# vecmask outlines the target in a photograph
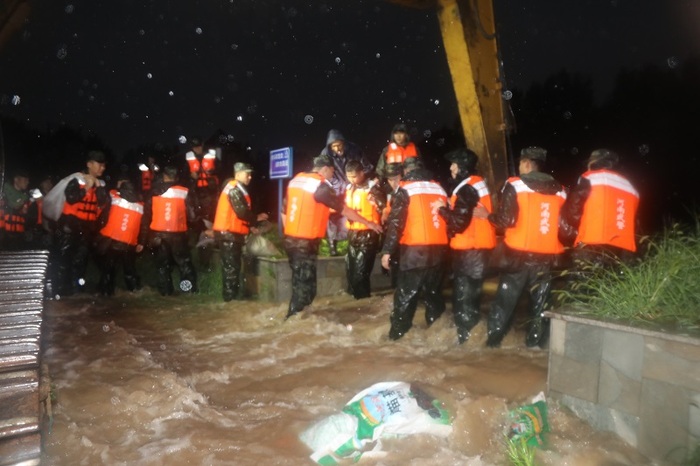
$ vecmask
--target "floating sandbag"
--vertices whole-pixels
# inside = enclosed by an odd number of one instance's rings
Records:
[[[450,416],[442,403],[414,385],[403,382],[382,382],[374,385],[360,392],[347,403],[341,412],[316,423],[300,434],[300,438],[313,452],[310,458],[320,465],[335,465],[344,460],[358,461],[364,452],[369,451],[376,452],[381,450],[381,438],[398,437],[414,434],[430,434],[445,438],[452,432]]]
[[[529,446],[543,448],[545,445],[545,440],[544,434],[550,431],[547,416],[547,406],[543,393],[541,393],[533,399],[533,403],[528,405],[522,406],[509,412],[508,417],[508,436],[511,441],[519,441],[523,440]]]

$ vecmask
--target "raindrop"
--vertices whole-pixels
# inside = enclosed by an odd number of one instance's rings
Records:
[[[196,34],[201,35],[203,31],[202,30],[200,27],[197,27],[195,30]]]
[[[73,13],[74,9],[74,5],[70,4],[66,6],[64,11],[68,14],[69,14]]]
[[[173,96],[174,94],[174,92],[173,91],[169,91],[168,94],[169,96]]]
[[[115,396],[111,398],[111,402],[113,405],[117,405],[121,403],[121,400],[117,397]]]
[[[120,116],[121,116],[121,119],[125,120],[129,118],[129,115],[127,113],[123,112],[122,112]]]
[[[341,61],[340,57],[336,57],[335,59],[335,63],[338,64],[342,63],[341,62]]]
[[[645,144],[643,144],[639,146],[638,149],[640,155],[645,156],[649,154],[650,150],[650,149],[649,145]]]
[[[579,148],[577,147],[573,147],[571,150],[571,154],[574,155],[578,155],[579,153]]]
[[[56,54],[57,58],[61,60],[66,58],[67,54],[68,54],[67,47],[65,44],[62,44],[58,49]]]
[[[508,90],[507,90],[502,93],[502,98],[507,101],[511,100],[513,96],[513,95],[512,91]]]
[[[148,79],[152,79],[153,76],[152,73],[147,73],[147,75],[146,75]]]
[[[443,138],[439,138],[436,142],[437,146],[440,147],[444,146],[445,142],[445,139]]]
[[[17,95],[13,95],[11,99],[11,104],[17,106],[15,105],[19,105],[21,100],[19,96]]]
[[[187,140],[186,136],[182,135],[180,135],[178,139],[178,141],[180,144],[184,144],[188,141]]]
[[[568,120],[572,118],[572,113],[569,111],[565,111],[563,115],[563,118],[567,120]]]
[[[236,118],[236,120],[240,122],[243,121],[243,117],[242,115],[238,115]]]
[[[246,109],[249,114],[255,114],[257,111],[257,104],[253,104],[255,103],[248,105],[247,109]]]
[[[86,282],[84,278],[79,278],[77,281],[78,285],[83,286],[84,286]]]
[[[232,143],[230,142],[234,142],[234,136],[229,134],[228,136],[227,134],[227,142]]]
[[[677,57],[673,56],[672,56],[667,59],[667,64],[670,69],[674,69],[679,65],[679,61]]]
[[[108,324],[104,324],[102,327],[103,332],[105,332],[105,333],[110,331],[110,326]]]
[[[433,103],[435,104],[433,105],[437,105],[435,106],[439,105],[440,102],[439,99],[435,99]]]
[[[376,53],[375,56],[377,58],[381,58],[381,54],[380,53]]]
[[[161,350],[165,350],[166,349],[166,345],[165,344],[161,344],[160,347]]]
[[[145,30],[141,29],[139,31],[139,35],[144,36],[145,34]]]
[[[424,139],[425,138],[430,138],[432,134],[431,130],[427,129],[423,132]]]
[[[314,120],[314,117],[311,115],[306,115],[304,118],[304,122],[307,124],[312,124]]]
[[[234,44],[236,43],[232,44],[231,45],[231,49],[233,50],[237,50],[239,46],[237,45],[239,44]]]

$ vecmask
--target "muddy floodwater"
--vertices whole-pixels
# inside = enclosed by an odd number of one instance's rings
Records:
[[[444,402],[453,416],[453,433],[447,438],[418,435],[383,443],[388,454],[382,459],[362,459],[361,464],[402,465],[505,465],[504,430],[508,410],[529,403],[536,394],[546,390],[547,352],[525,348],[522,330],[511,331],[499,349],[485,349],[485,322],[479,324],[468,342],[459,347],[450,311],[428,329],[420,306],[413,329],[397,343],[387,339],[392,298],[390,291],[357,301],[345,294],[317,299],[303,314],[284,322],[287,304],[251,301],[223,303],[206,297],[188,296],[162,298],[148,289],[137,294],[121,292],[111,299],[80,296],[46,303],[44,360],[50,369],[54,402],[52,422],[44,436],[43,465],[313,465],[309,450],[297,436],[315,422],[336,413],[358,392],[382,380],[414,382]],[[653,464],[609,433],[598,433],[554,403],[549,403],[549,450],[537,452],[536,465],[604,466]]]

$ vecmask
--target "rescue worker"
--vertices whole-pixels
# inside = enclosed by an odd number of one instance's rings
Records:
[[[248,163],[234,163],[234,179],[227,182],[219,197],[213,228],[215,240],[220,252],[222,267],[222,289],[224,301],[230,301],[238,298],[240,285],[242,265],[242,255],[248,233],[256,227],[259,222],[266,221],[268,217],[267,213],[253,214],[250,195],[247,190],[252,178],[252,168]]]
[[[186,153],[185,157],[188,164],[192,192],[190,195],[196,196],[198,209],[197,215],[200,221],[193,225],[193,231],[197,236],[211,228],[214,217],[219,191],[219,180],[217,176],[217,158],[215,149],[209,149],[205,152],[201,138],[195,136],[191,141],[191,150]],[[198,248],[199,262],[204,268],[209,268],[211,263],[212,250],[208,242],[202,242],[203,246]]]
[[[445,158],[451,162],[450,173],[453,187],[449,201],[449,207],[440,207],[440,214],[446,219],[450,244],[450,258],[452,263],[453,281],[452,296],[453,312],[459,344],[463,343],[469,339],[471,330],[480,320],[480,306],[483,284],[490,253],[496,247],[496,236],[494,228],[487,219],[472,218],[474,208],[480,204],[491,213],[492,209],[491,198],[488,187],[484,179],[476,174],[478,156],[470,149],[459,149],[446,154]]]
[[[447,203],[447,194],[417,157],[411,157],[403,162],[404,177],[391,202],[391,209],[386,225],[386,235],[381,252],[383,268],[390,269],[390,256],[399,252],[399,269],[392,313],[390,317],[391,328],[389,334],[390,339],[397,340],[410,330],[417,306],[421,294],[426,306],[425,318],[428,327],[444,313],[445,305],[441,287],[445,257],[448,249],[447,224],[438,212],[439,207]]]
[[[571,253],[576,268],[590,264],[611,266],[619,259],[627,261],[633,257],[637,249],[636,238],[636,223],[639,200],[639,194],[630,181],[616,170],[619,160],[618,154],[608,149],[596,149],[590,154],[587,164],[587,171],[581,175],[576,185],[571,191],[562,209],[562,220],[572,228],[575,236]]]
[[[287,318],[298,313],[313,302],[316,295],[316,260],[320,241],[325,235],[330,209],[334,209],[351,221],[360,223],[377,232],[381,232],[381,228],[378,224],[366,219],[345,205],[344,198],[338,196],[330,184],[335,169],[333,161],[328,156],[319,156],[314,159],[312,172],[303,172],[296,175],[288,184],[287,191],[284,232],[284,246],[287,253],[292,274],[292,294],[288,309]]]
[[[370,277],[380,245],[380,234],[361,223],[347,220],[348,238],[348,250],[346,258],[347,291],[356,299],[369,297],[371,288]],[[353,159],[345,165],[346,176],[349,182],[345,191],[345,205],[359,214],[365,219],[377,224],[381,223],[381,206],[386,204],[386,194],[380,190],[376,182],[368,179],[360,162]]]
[[[478,218],[487,218],[496,227],[505,230],[504,241],[505,249],[497,291],[488,319],[488,332],[487,347],[498,347],[509,329],[515,307],[522,292],[527,289],[529,293],[529,300],[526,342],[527,347],[545,346],[549,333],[549,320],[542,315],[551,293],[551,268],[559,264],[564,248],[559,238],[559,229],[560,210],[566,198],[564,187],[550,175],[542,171],[546,158],[546,150],[539,147],[527,147],[520,152],[519,177],[512,177],[507,180],[502,190],[500,203],[496,212],[489,214],[485,206],[478,206],[473,214]]]
[[[386,225],[391,208],[391,202],[399,187],[403,176],[403,163],[391,163],[386,165],[383,171],[386,183],[379,184],[386,194],[386,203],[382,208],[381,225]],[[390,265],[389,270],[382,267],[383,272],[390,275],[392,288],[396,288],[399,269],[399,256],[398,251],[390,256]]]
[[[106,155],[101,151],[94,150],[89,152],[87,158],[87,172],[75,173],[66,185],[64,190],[65,200],[61,214],[57,222],[56,239],[58,247],[57,277],[54,290],[60,295],[70,295],[76,292],[82,292],[85,288],[85,276],[89,254],[99,227],[98,219],[101,213],[109,204],[110,198],[104,182],[100,179],[106,167]]]
[[[28,245],[28,239],[26,235],[29,228],[27,224],[27,216],[30,205],[34,200],[30,195],[28,191],[29,181],[29,174],[24,170],[17,170],[12,177],[12,183],[6,183],[3,187],[2,196],[4,200],[3,212],[1,212],[3,227],[3,243],[2,248],[6,250],[19,250],[26,249]]]
[[[180,278],[179,289],[184,292],[198,292],[196,271],[193,265],[188,244],[188,225],[197,220],[196,213],[196,204],[188,189],[177,183],[178,176],[177,169],[171,166],[165,166],[162,172],[162,179],[154,182],[151,199],[146,199],[138,244],[148,244],[155,252],[155,260],[158,270],[158,290],[161,295],[172,295],[174,291],[171,274],[173,262],[178,266]]]
[[[335,192],[340,196],[344,196],[346,187],[349,181],[346,175],[346,164],[351,161],[359,161],[366,176],[370,177],[373,170],[373,166],[366,158],[361,148],[356,144],[350,141],[347,141],[339,130],[331,129],[328,133],[325,148],[321,151],[320,155],[329,157],[333,161],[335,171],[332,179],[329,180]],[[348,233],[346,224],[347,220],[338,212],[333,211],[330,215],[327,232],[327,237],[330,254],[333,256],[337,255],[337,243],[347,239]]]
[[[402,163],[408,158],[414,157],[421,158],[421,153],[417,146],[411,141],[407,126],[402,123],[398,123],[392,129],[388,145],[384,147],[379,157],[376,168],[377,175],[382,179],[387,177],[384,172],[387,164],[394,163]]]
[[[102,213],[101,220],[104,225],[98,235],[96,243],[96,252],[98,256],[101,274],[98,286],[98,292],[105,296],[113,296],[115,291],[116,272],[117,266],[121,263],[126,288],[130,291],[135,291],[141,288],[140,278],[136,268],[136,255],[143,250],[143,244],[138,241],[144,209],[144,203],[131,182],[127,180],[119,180],[117,189],[109,191],[111,200],[110,205]]]
[[[147,156],[147,163],[140,163],[138,166],[141,176],[141,181],[140,186],[141,192],[143,196],[148,196],[152,188],[155,177],[158,173],[160,171],[160,167],[155,163],[155,158],[152,156]]]

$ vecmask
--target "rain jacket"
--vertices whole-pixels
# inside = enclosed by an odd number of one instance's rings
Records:
[[[328,180],[336,193],[341,196],[345,193],[345,189],[349,182],[346,175],[345,168],[347,162],[354,160],[359,161],[363,168],[363,172],[369,176],[373,171],[373,166],[366,158],[361,148],[356,144],[346,140],[340,131],[332,129],[328,132],[325,148],[319,154],[328,156],[333,162],[335,167],[333,178]],[[344,146],[343,155],[338,155],[332,150],[331,144],[337,141],[344,141]]]
[[[79,173],[77,176],[69,181],[64,191],[65,195],[65,201],[62,213],[59,219],[59,224],[62,228],[70,231],[87,232],[95,232],[99,225],[97,221],[102,211],[109,205],[110,199],[109,194],[105,186],[104,181],[98,179],[98,184],[90,189],[86,191],[84,179]]]
[[[144,206],[143,202],[140,202],[137,195],[131,190],[123,189],[119,191],[115,190],[110,191],[111,203],[109,207],[105,209],[107,218],[106,224],[100,231],[101,235],[114,241],[120,243],[130,246],[136,246],[138,242],[139,233],[141,225],[141,219],[143,215]]]
[[[404,131],[408,136],[408,130],[406,126],[402,124],[397,124],[392,129],[389,139],[390,143],[384,147],[379,157],[376,168],[377,175],[384,178],[384,169],[388,162],[387,159],[387,155],[390,151],[395,156],[400,152],[404,157],[404,159],[410,157],[416,157],[421,158],[421,153],[418,147],[410,141],[410,137],[408,137],[406,146],[402,147],[399,146],[394,142],[393,137],[394,133],[398,131]]]
[[[171,217],[173,225],[177,225],[175,230],[170,231],[153,228],[154,231],[159,234],[180,234],[186,232],[187,228],[187,223],[191,224],[196,221],[196,203],[195,199],[187,189],[172,182],[159,181],[155,183],[152,191],[153,197],[146,200],[141,225],[139,244],[146,244],[146,237],[151,229],[152,223],[156,226],[167,223],[165,217],[165,212],[159,212],[164,205],[164,200],[162,196],[168,192],[167,196],[176,196],[172,205],[183,210],[174,212],[178,219],[177,221]],[[185,226],[184,231],[182,224],[184,220]]]
[[[411,184],[422,182],[426,182],[436,186],[442,193],[431,197],[431,201],[439,197],[446,201],[446,194],[442,188],[432,180],[432,173],[424,169],[415,169],[407,174],[403,179],[400,187],[392,197],[391,211],[386,223],[386,235],[380,255],[400,253],[400,271],[424,267],[430,267],[442,264],[447,250],[447,226],[442,216],[432,217],[426,210],[423,202],[423,209],[418,209],[417,196],[410,196]],[[423,222],[436,223],[438,227],[434,234],[422,234],[421,231],[432,231],[423,227]],[[414,228],[411,233],[406,229]]]
[[[533,261],[556,265],[563,248],[558,236],[565,234],[560,228],[559,212],[566,195],[562,185],[550,175],[542,172],[532,172],[518,177],[513,177],[506,181],[501,194],[501,201],[497,210],[488,216],[489,221],[496,227],[505,230],[505,242],[507,249],[500,266],[509,269],[522,267],[524,261]],[[550,209],[547,213],[546,226],[540,223],[542,213],[537,206],[530,205],[531,209],[525,211],[526,205],[521,206],[521,202],[533,200],[535,198],[550,202]],[[545,239],[541,242],[537,240],[544,229]],[[535,223],[523,223],[529,220]]]
[[[636,251],[635,227],[639,200],[639,193],[626,178],[612,170],[604,169],[586,171],[579,179],[577,185],[573,188],[562,209],[562,217],[565,222],[578,232],[573,245],[610,245],[633,252]]]
[[[243,242],[250,229],[250,225],[255,225],[257,216],[253,214],[251,207],[251,198],[244,185],[235,180],[230,180],[221,192],[218,203],[213,228],[215,232],[227,232],[242,236]]]

